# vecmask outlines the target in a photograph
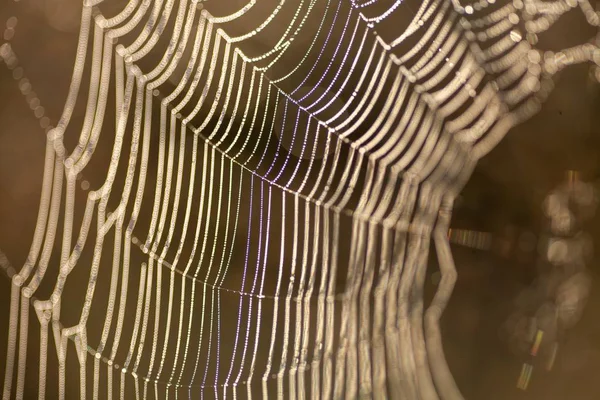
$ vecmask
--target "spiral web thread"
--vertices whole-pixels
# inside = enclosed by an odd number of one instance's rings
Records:
[[[457,279],[447,237],[453,200],[470,175],[478,159],[489,152],[512,127],[536,113],[552,88],[552,76],[569,64],[600,61],[598,45],[591,42],[555,53],[537,51],[537,34],[547,31],[562,14],[579,7],[590,24],[598,26],[599,14],[587,1],[517,1],[501,4],[488,0],[466,5],[457,1],[425,0],[415,7],[401,1],[280,0],[250,33],[233,36],[237,22],[258,7],[255,0],[226,16],[213,17],[210,2],[162,0],[132,0],[115,16],[105,18],[97,1],[84,3],[72,81],[60,121],[49,133],[38,221],[27,261],[12,278],[9,329],[3,399],[25,398],[28,343],[39,340],[39,398],[65,398],[69,387],[78,386],[80,398],[142,398],[217,397],[462,399],[444,358],[439,321]],[[77,180],[90,169],[99,141],[112,143],[110,161],[98,186],[78,193]],[[251,58],[244,45],[272,24],[286,27],[274,46]],[[442,277],[433,299],[426,306],[423,295],[431,237]],[[377,32],[401,13],[412,21],[391,39]],[[85,276],[80,303],[63,303],[63,293],[76,285],[71,273]],[[69,121],[82,93],[87,93],[84,123],[77,127]],[[58,393],[46,391],[50,360],[57,359]],[[292,132],[291,145],[302,157],[293,157],[274,137],[275,132]],[[29,334],[31,305],[39,323],[39,339]],[[312,90],[300,97],[299,89],[308,84],[325,88],[329,98]],[[60,249],[58,271],[48,274],[56,244]],[[283,62],[291,53],[304,55],[296,65]],[[42,283],[53,288],[48,296],[35,295]],[[77,145],[68,150],[65,135],[75,135]],[[106,278],[107,291],[98,293],[96,283]],[[88,330],[91,321],[99,321],[100,330]]]

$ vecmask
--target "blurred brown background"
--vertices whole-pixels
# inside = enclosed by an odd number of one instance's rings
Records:
[[[458,384],[467,399],[558,399],[590,400],[600,398],[600,317],[600,299],[598,255],[588,267],[593,275],[592,294],[581,320],[561,343],[555,367],[549,372],[538,366],[534,367],[531,383],[526,391],[518,390],[516,384],[524,358],[510,350],[501,326],[515,309],[514,298],[536,278],[537,250],[518,245],[523,232],[539,236],[543,221],[542,202],[547,193],[563,179],[566,170],[580,171],[583,180],[597,183],[600,176],[600,85],[591,79],[589,65],[567,68],[558,78],[555,90],[539,115],[510,133],[502,143],[481,162],[463,193],[453,220],[453,227],[493,233],[494,244],[507,243],[506,251],[481,251],[453,245],[458,274],[458,282],[449,308],[442,320],[447,357]],[[45,146],[44,125],[57,123],[68,89],[74,58],[79,20],[80,2],[72,0],[3,0],[0,11],[0,45],[9,41],[17,57],[18,65],[0,64],[0,249],[17,268],[25,259],[32,236],[37,215]],[[595,34],[577,11],[563,17],[551,31],[542,37],[540,48],[557,49],[580,43]],[[0,370],[3,370],[10,282],[0,277]],[[600,228],[598,215],[584,228],[592,235],[596,249],[600,249]],[[32,90],[25,96],[18,83],[21,74],[29,80]],[[107,7],[120,8],[118,2],[107,0]],[[80,109],[73,119],[82,119],[84,112]]]

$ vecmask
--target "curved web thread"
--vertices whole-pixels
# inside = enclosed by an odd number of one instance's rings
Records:
[[[323,16],[312,13],[318,1],[280,2],[252,32],[232,37],[226,32],[257,5],[254,1],[224,17],[216,18],[193,2],[166,1],[130,3],[119,15],[106,19],[91,3],[84,6],[76,64],[63,116],[48,138],[48,165],[54,164],[53,174],[45,174],[38,227],[27,263],[12,279],[11,315],[4,397],[10,398],[16,374],[16,398],[24,397],[29,304],[33,303],[41,325],[40,397],[44,397],[48,328],[52,327],[59,364],[59,398],[65,397],[68,339],[75,344],[80,370],[80,395],[99,397],[101,376],[105,370],[106,393],[124,398],[133,390],[137,398],[194,395],[230,396],[341,397],[462,398],[444,361],[438,322],[456,279],[446,234],[453,200],[475,164],[512,126],[533,114],[551,88],[551,76],[567,64],[598,59],[598,47],[585,45],[543,58],[532,47],[536,35],[572,6],[517,2],[501,6],[486,2],[465,6],[442,1],[425,1],[415,11],[397,1],[384,10],[377,2],[325,3]],[[112,80],[115,87],[115,135],[110,163],[104,181],[88,195],[74,246],[75,177],[86,169],[101,138]],[[61,321],[61,300],[72,270],[86,268],[80,258],[90,247],[89,279],[77,324],[66,328]],[[82,81],[88,40],[92,40],[91,69],[85,118],[76,148],[70,152],[62,144]],[[94,318],[104,322],[96,343],[88,342],[88,329],[103,252],[113,255],[106,305]],[[32,301],[49,265],[61,211],[64,215],[59,273],[49,299]],[[433,235],[443,279],[424,316],[423,290],[429,239]],[[271,23],[287,27],[272,48],[253,58],[244,54],[244,43],[267,30]],[[391,41],[379,36],[377,27],[403,11],[415,16],[407,28]],[[291,156],[273,135],[291,130],[291,147],[311,153],[307,162]],[[272,72],[291,51],[305,51],[299,65],[276,77]],[[294,95],[307,81],[324,88],[334,99],[349,98],[341,106],[312,90],[301,96]],[[319,24],[309,44],[296,45],[313,19]],[[525,6],[526,42],[518,32],[519,10]],[[339,266],[347,269],[343,293],[337,286]],[[147,172],[156,159],[154,197]],[[264,292],[268,273],[277,278],[272,292]],[[597,14],[580,3],[590,23],[597,24]],[[147,229],[135,231],[144,214],[150,221]],[[268,301],[274,321],[263,321]],[[93,374],[88,373],[87,353],[93,354]],[[165,84],[171,75],[179,77],[174,89]],[[347,254],[339,254],[344,240],[352,243]],[[326,146],[321,159],[316,159],[317,144]],[[404,52],[401,45],[410,38],[416,42]],[[233,338],[229,349],[222,346],[227,333]],[[158,42],[164,34],[173,39],[165,46]],[[225,317],[223,301],[234,300]],[[234,289],[233,269],[242,274]],[[162,51],[160,62],[150,56]],[[129,278],[137,272],[139,284]],[[284,16],[285,6],[295,11]]]

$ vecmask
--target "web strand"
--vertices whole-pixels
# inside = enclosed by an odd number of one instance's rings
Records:
[[[34,306],[40,325],[39,397],[46,397],[48,341],[58,355],[59,400],[78,379],[71,376],[67,350],[74,343],[78,361],[80,396],[139,398],[179,396],[329,398],[385,397],[462,399],[443,355],[439,322],[457,277],[448,242],[448,229],[453,200],[468,179],[478,159],[491,150],[512,127],[535,114],[552,89],[552,77],[568,65],[584,62],[600,63],[598,44],[586,44],[543,56],[536,48],[537,38],[574,5],[516,0],[503,6],[484,1],[466,5],[442,0],[423,1],[416,12],[400,0],[383,5],[379,2],[282,1],[259,11],[254,0],[217,18],[197,1],[129,2],[119,14],[107,19],[96,5],[84,4],[72,81],[62,115],[56,127],[48,133],[44,176],[36,229],[27,261],[12,277],[9,330],[3,398],[24,398],[30,305]],[[81,198],[76,190],[77,177],[88,170],[99,146],[113,147],[100,181]],[[423,292],[432,237],[442,278],[432,301],[426,307]],[[76,286],[69,276],[74,269],[88,271],[81,304],[63,304],[67,291]],[[81,128],[70,122],[82,85],[88,85],[84,119]],[[410,22],[387,39],[381,32],[400,13],[408,13]],[[57,241],[61,247],[55,282],[45,276]],[[588,23],[598,26],[599,15],[586,0],[578,3]],[[259,20],[250,32],[240,33],[234,27],[254,14]],[[252,44],[273,35],[272,45],[252,54]],[[74,326],[63,326],[64,312],[80,314]],[[47,300],[34,296],[41,284],[52,289]],[[77,144],[71,151],[65,147],[65,135],[75,135]],[[108,135],[106,121],[111,118],[114,107],[114,137]],[[75,204],[86,205],[80,221],[75,218]],[[91,64],[89,81],[83,82],[85,63]],[[90,331],[94,319],[102,321],[99,332]],[[87,354],[93,356],[93,374],[88,372]],[[108,282],[106,293],[99,293],[101,278]],[[116,88],[114,101],[108,98],[110,87]]]

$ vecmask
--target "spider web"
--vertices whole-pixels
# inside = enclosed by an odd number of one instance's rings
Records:
[[[572,8],[579,7],[591,25],[598,25],[598,14],[588,2],[482,1],[467,5],[442,0],[341,2],[314,0],[261,4],[253,0],[241,6],[170,0],[132,1],[110,17],[98,2],[84,2],[71,86],[59,123],[49,131],[38,220],[28,259],[12,278],[9,329],[3,398],[24,398],[26,375],[38,368],[38,396],[63,399],[70,393],[85,398],[255,397],[314,398],[462,398],[444,358],[439,322],[457,277],[447,239],[453,200],[469,177],[478,159],[490,151],[512,127],[536,113],[552,88],[552,76],[571,63],[600,62],[598,44],[587,43],[556,53],[536,51],[537,36]],[[442,278],[433,297],[426,302],[424,288],[432,237]],[[30,342],[39,342],[39,364],[27,365]],[[85,104],[85,117],[80,127],[70,120],[77,104]],[[39,322],[39,338],[30,334],[31,305]],[[252,20],[254,29],[240,32]]]

